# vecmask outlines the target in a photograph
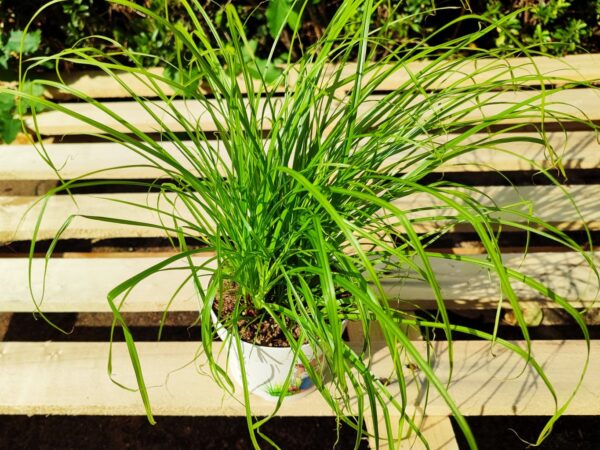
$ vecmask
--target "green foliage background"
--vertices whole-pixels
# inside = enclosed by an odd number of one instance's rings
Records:
[[[526,8],[503,28],[474,44],[484,49],[497,48],[508,53],[525,44],[532,50],[557,55],[600,51],[600,0],[447,0],[382,0],[370,26],[383,28],[382,37],[389,39],[390,49],[402,45],[409,46],[419,42],[452,19],[472,12],[496,20],[519,8]],[[158,58],[175,62],[177,52],[171,32],[157,25],[155,21],[129,8],[99,0],[66,0],[49,8],[34,21],[23,43],[23,53],[27,56],[49,55],[80,43],[95,46],[105,51],[111,51],[111,42],[88,36],[100,35],[110,37],[138,54],[154,56],[138,56],[148,66],[157,65]],[[217,27],[227,34],[224,22],[224,5],[233,3],[242,21],[254,54],[248,55],[247,62],[254,60],[258,68],[262,67],[276,36],[280,35],[274,59],[276,63],[298,59],[305,48],[320,37],[343,0],[293,0],[241,1],[229,2],[217,0],[207,5],[207,12]],[[0,0],[0,82],[16,80],[18,59],[23,29],[43,2],[32,0]],[[14,140],[19,129],[16,111],[18,106],[9,98],[0,99],[0,143]],[[142,5],[176,23],[186,24],[190,19],[178,0],[136,0]],[[475,31],[476,23],[466,26],[460,21],[455,27],[442,34],[439,39],[451,39]],[[347,23],[348,33],[354,33],[360,25],[362,11],[356,10],[356,20]],[[268,80],[278,75],[272,66],[270,72],[261,74]],[[292,41],[292,30],[298,28],[300,40]]]
[[[383,0],[378,8],[378,15],[373,18],[374,25],[384,25],[389,38],[404,44],[420,40],[451,19],[471,12],[497,19],[516,9],[529,8],[521,13],[504,29],[498,29],[494,35],[477,44],[484,48],[514,49],[513,39],[542,51],[558,55],[573,53],[600,51],[600,0]],[[34,49],[41,54],[55,53],[90,35],[105,35],[125,44],[133,51],[168,57],[174,54],[172,36],[150,19],[128,9],[102,0],[68,0],[49,9],[34,22],[33,30],[40,30],[42,39]],[[261,1],[243,0],[232,2],[244,23],[248,38],[256,43],[258,54],[268,51],[280,27],[284,28],[278,48],[280,55],[290,52],[297,57],[302,48],[315,40],[323,31],[343,0],[308,0],[304,14],[299,16],[303,1],[285,0]],[[42,2],[31,0],[1,0],[0,5],[0,70],[15,63],[14,33],[24,28]],[[137,0],[140,4],[162,14],[168,13],[170,20],[184,22],[189,20],[178,1],[168,0]],[[223,6],[229,2],[218,0],[209,4],[207,10],[217,25],[223,25]],[[299,45],[290,46],[291,27],[300,27],[300,39]],[[448,37],[455,37],[473,31],[459,25],[447,33]],[[360,23],[361,12],[357,10],[356,27]]]

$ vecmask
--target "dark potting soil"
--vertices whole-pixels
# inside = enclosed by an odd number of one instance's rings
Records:
[[[235,310],[238,305],[242,315],[237,321],[237,324],[242,340],[259,345],[271,347],[289,347],[288,342],[281,328],[271,316],[258,310],[253,306],[250,298],[239,295],[237,287],[233,284],[225,284],[223,293],[214,301],[213,308],[219,319],[222,323],[231,323]],[[286,327],[296,340],[300,335],[300,330],[298,324],[292,324],[288,318],[285,318]]]

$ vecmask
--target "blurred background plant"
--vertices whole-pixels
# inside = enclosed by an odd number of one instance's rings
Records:
[[[497,19],[519,8],[525,8],[511,23],[478,43],[483,48],[515,49],[514,40],[538,50],[557,55],[600,51],[600,0],[381,0],[372,26],[385,26],[386,37],[403,42],[420,41],[453,17],[474,13]],[[162,29],[151,19],[129,9],[100,0],[68,0],[48,9],[37,19],[32,28],[35,32],[28,42],[31,54],[47,55],[71,46],[90,35],[112,36],[116,40],[127,45],[130,50],[154,56],[148,58],[147,64],[156,63],[156,56],[169,58],[175,55],[174,41],[168,31]],[[244,24],[249,40],[255,43],[257,55],[265,57],[280,29],[283,28],[277,55],[285,58],[289,52],[295,60],[303,49],[321,35],[342,1],[307,0],[306,6],[302,0],[235,1],[235,7]],[[0,4],[0,69],[5,70],[17,64],[15,45],[19,44],[19,34],[40,5],[40,1],[4,0]],[[151,11],[168,15],[170,19],[185,24],[190,20],[180,2],[164,0],[137,0]],[[223,8],[227,1],[218,0],[208,3],[206,8],[214,23],[224,29]],[[462,24],[458,24],[443,34],[447,37],[455,37],[470,32]],[[292,45],[291,36],[294,28],[299,30],[299,41]],[[110,43],[91,40],[97,45],[106,49]],[[355,25],[359,24],[361,12],[357,11]],[[438,9],[444,9],[443,14],[435,14]]]
[[[30,55],[35,53],[39,49],[41,41],[41,31],[37,30],[24,36],[22,30],[10,30],[6,36],[0,36],[0,70],[8,71],[10,60],[18,55],[20,51],[25,55]],[[15,140],[21,128],[21,122],[17,117],[17,112],[19,105],[14,96],[4,93],[0,94],[0,143],[9,143]],[[30,84],[24,87],[31,93],[37,95],[41,95],[43,90],[38,86],[33,86]],[[30,107],[29,102],[20,102],[25,114]]]
[[[498,30],[494,45],[501,49],[506,48],[515,48],[514,39],[537,50],[557,55],[564,55],[570,53],[579,53],[587,51],[598,51],[598,40],[600,36],[600,1],[575,1],[571,2],[564,0],[521,0],[514,2],[508,2],[500,0],[487,1],[485,13],[494,20],[503,16],[513,7],[532,7],[530,11],[525,11],[504,30]]]
[[[389,40],[391,49],[400,44],[407,45],[420,43],[434,31],[454,18],[472,13],[496,20],[520,8],[525,8],[510,21],[472,45],[485,49],[497,49],[510,55],[523,44],[533,52],[538,51],[555,55],[600,51],[600,0],[381,0],[370,28],[382,27],[381,37]],[[35,20],[23,42],[23,53],[28,56],[41,56],[55,53],[81,42],[109,52],[113,42],[89,36],[107,36],[125,45],[147,66],[157,65],[159,59],[175,62],[178,53],[172,33],[156,25],[154,20],[128,8],[100,0],[68,0],[49,8]],[[250,46],[245,63],[255,61],[257,69],[256,77],[263,76],[267,81],[278,76],[277,68],[265,64],[275,36],[280,35],[273,61],[280,64],[298,59],[305,48],[316,41],[323,33],[342,0],[306,0],[243,0],[235,2],[235,8],[244,24]],[[38,0],[1,0],[0,5],[0,83],[17,80],[18,51],[21,45],[22,31],[41,4]],[[137,0],[145,7],[185,26],[191,20],[179,2],[166,0]],[[0,143],[13,141],[19,129],[14,115],[17,106],[12,99],[0,99]],[[432,41],[432,45],[475,31],[475,22],[459,22]],[[216,25],[226,34],[223,13],[227,0],[206,1],[206,11]],[[350,34],[359,26],[362,12],[357,10],[355,19],[346,25]],[[165,73],[179,82],[183,75],[170,70]],[[39,67],[41,76],[53,67]],[[299,39],[291,40],[296,28]]]

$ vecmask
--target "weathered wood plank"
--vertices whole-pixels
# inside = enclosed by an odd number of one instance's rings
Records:
[[[40,304],[41,310],[45,312],[106,312],[110,310],[106,297],[109,291],[120,283],[167,258],[165,257],[136,257],[82,258],[56,258],[49,262],[45,286],[43,280],[43,258],[34,259],[32,269],[32,290]],[[123,307],[123,311],[135,311],[142,312],[163,311],[180,285],[185,282],[190,273],[186,269],[186,262],[182,261],[171,266],[183,269],[160,272],[144,280],[132,291]],[[0,312],[27,312],[34,311],[34,305],[29,291],[28,260],[24,258],[0,258],[0,285],[12,287],[0,291]],[[190,281],[173,300],[170,311],[193,311],[199,309],[199,300]],[[196,266],[206,265],[213,268],[209,256],[194,258]],[[206,285],[211,272],[204,270],[200,276],[201,282]]]
[[[169,105],[161,101],[148,101],[143,104],[130,101],[120,101],[107,103],[103,105],[110,110],[112,115],[89,103],[65,103],[61,105],[73,113],[94,120],[99,124],[124,133],[131,132],[131,128],[137,129],[150,133],[158,133],[168,129],[175,132],[185,131],[184,123],[193,130],[199,128],[205,131],[214,131],[218,128],[215,122],[224,122],[223,114],[217,114],[215,119],[210,115],[202,104],[196,101],[174,100]],[[42,135],[69,135],[99,133],[103,132],[98,127],[88,124],[69,114],[59,111],[47,111],[41,113],[37,116],[35,125],[32,118],[27,119],[26,123],[29,128],[34,129],[36,125]],[[176,111],[182,117],[174,117]],[[216,105],[212,111],[219,111]],[[215,100],[209,102],[216,104]]]
[[[400,446],[392,445],[384,440],[379,442],[379,449],[385,450],[460,450],[455,436],[450,418],[447,416],[423,417],[419,415],[414,419],[420,426],[420,431],[425,437],[427,441],[427,446],[415,435],[414,431],[409,435],[409,428],[405,421],[403,421],[404,429],[403,427],[401,436],[405,439],[400,443]],[[396,437],[399,430],[399,418],[392,425]],[[371,450],[377,448],[374,438],[370,438],[369,441]],[[385,420],[378,418],[380,430],[385,429]]]
[[[582,256],[572,252],[541,252],[524,255],[520,253],[508,253],[503,255],[503,262],[505,266],[536,279],[576,305],[590,304],[600,298],[600,284],[594,272],[589,267]],[[445,300],[449,301],[448,308],[496,308],[502,297],[497,279],[486,270],[475,264],[462,261],[452,261],[441,258],[434,258],[430,261]],[[399,300],[401,308],[432,305],[433,291],[429,285],[419,280],[409,279],[405,277],[393,276],[383,283],[388,298]],[[521,301],[548,300],[542,295],[520,282],[513,281],[512,286],[516,295]],[[596,252],[590,255],[598,265],[600,253]],[[471,255],[476,259],[485,260],[485,255]],[[550,301],[544,305],[551,307],[557,305]],[[504,301],[502,306],[509,307],[508,302]]]
[[[165,199],[157,194],[121,194],[75,195],[73,199],[68,196],[53,196],[48,202],[43,220],[38,232],[38,239],[52,239],[70,214],[83,214],[110,217],[152,224],[159,224],[156,212],[136,205],[156,208],[158,204],[165,213],[163,220],[166,225],[173,225],[172,219],[165,215],[174,211]],[[583,222],[567,197],[556,186],[522,186],[517,188],[502,186],[479,187],[480,192],[472,195],[484,204],[514,205],[514,211],[526,211],[531,206],[537,217],[550,222],[564,229],[580,228]],[[37,197],[17,196],[0,197],[0,242],[6,242],[31,239],[41,207]],[[165,232],[160,229],[93,220],[77,217],[63,233],[62,238],[85,238],[154,237],[165,236]],[[568,187],[590,229],[600,229],[600,208],[597,185],[576,185]],[[398,199],[394,203],[397,207],[407,212],[420,208],[439,206],[442,202],[425,194],[416,194]],[[434,211],[426,210],[409,213],[413,218],[452,213],[448,208],[441,207]],[[182,218],[191,219],[191,215],[187,212],[182,204],[178,202],[178,210]],[[524,220],[511,213],[504,213],[502,217],[520,222]],[[430,229],[433,224],[415,224],[416,229],[423,230]],[[127,204],[119,202],[132,202]]]
[[[499,206],[506,207],[511,209],[501,213],[495,212],[490,213],[491,217],[497,218],[523,224],[524,220],[519,214],[532,213],[537,219],[549,222],[564,230],[580,229],[585,224],[591,229],[600,229],[600,204],[597,198],[598,186],[594,185],[576,185],[566,187],[566,191],[573,198],[569,199],[557,186],[521,186],[517,187],[497,186],[475,187],[476,191],[469,192],[470,198],[490,207]],[[454,217],[458,214],[456,210],[447,206],[446,201],[431,196],[425,193],[418,193],[393,201],[394,205],[406,213],[412,219],[426,221],[414,224],[417,231],[430,230],[438,226],[443,220],[432,222],[431,217]],[[457,195],[450,190],[445,193],[447,198],[464,206]],[[467,224],[457,224],[455,230],[472,229]],[[572,202],[576,203],[579,213],[575,208]],[[390,219],[391,224],[395,226],[394,220]],[[465,192],[458,188],[457,193]],[[475,211],[467,209],[472,215]],[[416,208],[423,208],[419,212]],[[535,226],[533,222],[529,225]],[[396,226],[401,229],[400,225]]]
[[[173,225],[173,220],[165,215],[172,213],[173,209],[164,198],[160,199],[158,194],[101,194],[97,195],[78,195],[74,198],[76,202],[68,196],[54,196],[48,202],[45,215],[38,234],[38,239],[48,239],[53,237],[71,214],[86,214],[95,216],[110,217],[156,225],[160,223],[157,213],[149,208],[160,208],[166,213],[163,217],[165,226]],[[13,197],[0,197],[0,242],[32,239],[37,217],[42,207],[39,201],[39,197],[11,196]],[[165,232],[155,228],[119,224],[77,217],[61,237],[66,238],[84,238],[149,237],[166,237]],[[182,214],[189,219],[190,215],[182,210]],[[118,203],[132,201],[136,204]]]
[[[507,75],[506,69],[510,66],[514,77],[535,76],[539,74],[545,77],[547,84],[562,84],[566,82],[594,82],[600,80],[600,54],[595,54],[572,55],[560,58],[535,57],[531,59],[523,58],[510,58],[503,60],[483,59],[460,62],[451,70],[446,70],[444,75],[428,88],[437,89],[455,84],[469,84],[480,83],[498,77],[506,79]],[[69,87],[94,98],[122,98],[129,97],[131,92],[143,97],[152,97],[157,95],[155,89],[151,87],[147,76],[119,71],[115,73],[127,87],[127,89],[103,72],[96,70],[83,70],[64,74],[63,79]],[[410,75],[414,75],[424,70],[430,62],[424,61],[413,61],[402,67],[383,80],[379,86],[380,90],[392,90],[411,80]],[[163,68],[149,68],[148,71],[165,95],[174,95],[172,88],[160,80],[163,76]],[[45,93],[48,97],[58,99],[71,98],[66,92],[50,89]],[[289,79],[288,90],[297,84],[297,71],[292,67]],[[348,64],[343,71],[344,76],[349,76],[356,72],[355,64]],[[524,81],[524,85],[538,85],[541,81],[534,79]],[[237,81],[243,92],[247,90],[241,76]],[[330,74],[336,68],[332,66],[325,73]],[[373,77],[368,73],[365,82]],[[204,92],[208,92],[204,87],[199,88]],[[283,91],[283,86],[277,91]]]
[[[426,87],[430,89],[439,89],[450,86],[467,86],[492,80],[498,81],[508,79],[509,75],[507,68],[511,70],[511,76],[530,78],[522,81],[524,86],[534,86],[542,84],[560,85],[570,82],[588,82],[593,83],[600,80],[600,54],[588,54],[586,55],[572,55],[560,58],[537,57],[525,58],[492,59],[482,58],[475,60],[460,61],[449,70],[444,70],[444,75]],[[382,90],[392,90],[411,80],[411,75],[414,76],[425,69],[429,63],[428,61],[414,61],[401,68],[385,79],[378,88]],[[349,65],[347,72],[352,73],[355,69]],[[541,81],[542,76],[545,80]]]
[[[552,160],[558,158],[566,169],[591,169],[600,167],[600,143],[597,136],[594,132],[582,131],[572,131],[567,134],[563,132],[552,132],[546,133],[547,145],[556,153],[552,156],[546,146],[524,141],[503,142],[487,147],[476,145],[488,135],[476,134],[462,141],[460,145],[474,145],[477,149],[471,152],[461,155],[442,165],[438,172],[472,172],[537,170],[541,167],[549,167],[557,162]],[[518,137],[529,139],[540,139],[540,133],[522,132],[501,133],[493,137],[494,140]],[[443,144],[455,138],[456,134],[449,134],[435,139],[435,143]],[[403,159],[403,154],[389,158],[386,164],[390,164]],[[424,152],[431,152],[428,147]]]
[[[35,343],[1,342],[0,348],[0,414],[83,414],[138,415],[144,413],[138,393],[121,390],[110,381],[106,371],[108,343]],[[454,345],[455,358],[450,393],[465,415],[548,415],[554,412],[554,401],[541,380],[530,368],[523,371],[524,361],[497,345],[492,355],[489,344],[477,341],[456,341]],[[198,373],[195,366],[202,363],[202,357],[192,363],[199,343],[158,343],[144,342],[137,345],[140,357],[155,415],[244,415],[243,405],[234,397],[224,394],[209,377]],[[539,341],[533,343],[533,355],[543,367],[557,392],[559,401],[565,401],[577,382],[586,353],[585,344],[580,341]],[[600,415],[600,377],[595,376],[600,370],[600,341],[592,341],[590,366],[579,393],[565,413],[575,415]],[[303,398],[285,402],[277,415],[306,416],[322,416],[332,414],[321,396],[315,392]],[[122,342],[113,345],[113,374],[118,381],[133,387],[134,379],[126,347]],[[447,379],[449,369],[446,344],[440,343],[435,346],[437,357],[434,364],[435,373],[443,380]],[[389,377],[392,361],[385,349],[374,354],[373,370],[376,375]],[[431,415],[447,415],[449,410],[437,393],[431,391],[427,411]],[[274,405],[258,398],[252,398],[251,410],[258,416],[271,414]],[[421,375],[416,374],[417,379],[408,385],[409,400],[417,401]],[[415,346],[424,352],[424,342],[414,342]],[[215,344],[215,352],[219,352],[219,344]]]
[[[42,299],[41,310],[47,312],[105,312],[110,310],[105,296],[111,288],[167,257],[146,256],[133,257],[79,258],[59,258],[51,260],[48,267],[45,289],[43,292],[43,258],[34,259],[32,267],[32,289],[38,301]],[[505,266],[518,270],[543,282],[577,306],[588,305],[598,298],[600,286],[592,270],[587,267],[582,257],[572,252],[558,253],[529,253],[525,259],[521,254],[504,254]],[[500,295],[496,280],[490,277],[487,271],[474,264],[434,258],[431,263],[449,308],[495,308],[499,303]],[[185,261],[172,265],[183,269],[161,272],[143,281],[132,291],[123,307],[123,311],[140,312],[163,311],[178,287],[184,282],[189,274]],[[28,276],[28,262],[26,258],[0,258],[0,286],[11,286],[0,290],[0,312],[32,312],[34,308],[29,291]],[[388,298],[399,301],[400,308],[430,307],[433,303],[433,292],[427,283],[413,279],[391,277],[382,282]],[[198,309],[198,299],[189,281],[178,294],[170,307],[170,311],[192,311]],[[523,301],[540,300],[542,296],[517,281],[513,285],[518,297]],[[213,267],[209,255],[193,259],[197,266]],[[202,282],[207,283],[210,272],[205,270],[200,272]],[[484,255],[478,255],[474,258],[484,259]],[[593,256],[598,260],[600,256],[598,252]]]
[[[164,172],[148,166],[149,161],[126,147],[111,143],[73,143],[69,144],[45,144],[44,149],[64,179],[76,178],[94,171],[99,171],[88,178],[110,179],[127,178],[132,179],[153,178],[165,176]],[[511,170],[536,170],[534,166],[525,159],[517,158],[514,154],[532,160],[535,165],[546,167],[551,163],[545,146],[524,142],[499,143],[492,148],[482,148],[454,159],[451,164],[445,164],[439,171],[449,172],[466,171]],[[547,134],[548,143],[555,151],[566,169],[587,169],[600,167],[600,144],[593,132],[575,131],[570,133],[552,132]],[[56,174],[39,155],[34,146],[28,145],[16,146],[0,145],[0,180],[54,180],[59,179]],[[192,165],[183,157],[174,144],[165,142],[160,144],[186,168],[193,171]],[[475,143],[486,136],[477,133],[464,143]],[[535,138],[540,137],[534,133],[519,133],[514,135]],[[218,153],[224,162],[230,160],[223,149]],[[453,138],[454,134],[439,138],[441,142]],[[402,155],[390,159],[387,163],[392,163],[401,159]],[[218,149],[220,144],[216,141],[209,143],[213,148]],[[185,141],[185,145],[193,149],[193,143]],[[498,136],[504,138],[512,136],[508,133]],[[105,171],[117,167],[121,169]]]
[[[168,176],[164,171],[151,167],[152,162],[157,160],[147,158],[122,145],[108,143],[86,143],[46,144],[43,149],[58,170],[63,179],[72,179],[95,172],[85,178],[92,179],[154,179]],[[33,145],[14,146],[8,145],[0,145],[0,180],[57,180],[59,175],[43,160],[38,151]],[[197,173],[192,163],[181,153],[176,144],[168,142],[159,144],[170,154],[186,169]],[[225,164],[229,165],[229,158],[224,150],[218,151],[220,144],[216,141],[210,141],[209,145],[213,147]],[[186,148],[193,149],[193,143],[189,141],[183,141]]]
[[[66,103],[62,105],[77,115],[92,119],[104,126],[123,132],[131,132],[131,127],[146,132],[162,132],[167,129],[177,133],[187,130],[182,123],[182,118],[187,121],[187,126],[193,129],[198,127],[204,131],[214,131],[218,129],[217,123],[226,126],[222,110],[212,117],[201,103],[195,101],[173,100],[170,106],[161,101],[147,101],[144,105],[129,101],[110,102],[104,104],[116,116],[113,117],[93,104],[85,103]],[[568,114],[576,119],[600,120],[600,92],[594,89],[583,89],[559,91],[547,96],[545,100],[547,109],[562,114]],[[480,95],[478,101],[483,103],[490,102],[486,106],[470,101],[463,101],[462,108],[465,112],[461,120],[479,120],[493,117],[516,103],[523,103],[523,108],[540,104],[540,100],[534,99],[540,94],[534,90],[513,92],[489,93]],[[104,132],[96,126],[85,123],[78,118],[60,111],[46,111],[37,115],[37,126],[42,135],[72,135]],[[373,95],[363,102],[359,108],[359,115],[363,115],[379,106],[383,96]],[[452,98],[447,97],[442,104],[436,100],[427,106],[426,113],[421,114],[421,119],[425,121],[428,115],[440,110],[450,101],[458,101],[458,94]],[[508,124],[539,121],[540,117],[539,112],[533,111],[517,119],[500,120],[496,123]],[[556,116],[548,114],[544,117],[546,122],[556,122]],[[417,96],[409,105],[423,102],[425,98]],[[265,119],[261,127],[267,130],[270,126],[270,122]],[[27,127],[34,128],[33,119],[27,119]],[[456,111],[449,120],[456,121],[456,113],[462,109],[455,107]],[[257,110],[262,111],[267,103],[263,100]],[[274,101],[273,108],[280,108],[280,102]],[[183,118],[174,117],[176,110]],[[215,106],[214,111],[219,111]]]
[[[71,71],[62,75],[62,80],[69,88],[87,96],[99,99],[106,98],[124,98],[131,97],[132,92],[141,97],[157,97],[157,88],[166,95],[171,95],[175,93],[168,84],[160,80],[164,77],[164,69],[160,67],[152,67],[144,69],[148,75],[144,76],[136,72],[114,71],[114,75],[124,83],[125,87],[101,70],[83,70]],[[53,88],[47,88],[44,95],[55,100],[66,100],[74,98],[71,93]],[[156,88],[151,84],[156,82]]]
[[[417,124],[434,120],[441,123],[468,122],[487,120],[494,120],[494,124],[513,125],[515,124],[565,122],[588,120],[595,121],[600,120],[600,91],[592,88],[561,90],[546,95],[542,103],[538,97],[541,93],[534,91],[520,91],[490,92],[479,95],[476,100],[465,98],[465,94],[447,95],[443,99],[437,98],[429,99],[426,103],[423,96],[417,96],[405,105],[401,109],[420,107],[418,111],[412,109],[413,117],[406,115],[400,116],[406,121],[415,121],[415,114],[418,118]],[[372,95],[358,106],[359,117],[364,117],[380,108],[385,97],[381,95]],[[511,113],[512,118],[501,118],[505,111],[518,105],[516,111],[520,111],[518,117]],[[543,118],[539,109],[543,102],[545,111]],[[381,120],[377,120],[372,126],[376,126]],[[456,103],[460,103],[460,107],[455,107]],[[446,112],[450,108],[451,113]]]

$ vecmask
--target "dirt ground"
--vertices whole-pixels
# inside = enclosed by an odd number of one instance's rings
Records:
[[[0,416],[0,449],[10,449],[79,450],[136,449],[155,450],[171,449],[224,450],[243,450],[252,448],[244,418],[204,417],[158,417],[156,426],[150,426],[144,417],[48,417]],[[271,420],[264,428],[264,432],[284,449],[352,449],[354,444],[354,435],[351,429],[343,428],[338,444],[334,446],[336,439],[335,422],[333,418],[287,418]],[[262,441],[262,448],[272,448]],[[360,450],[369,449],[365,443]]]
[[[204,449],[243,450],[252,448],[244,418],[206,417],[159,417],[157,426],[150,426],[144,417],[108,417],[88,416],[84,417],[54,416],[50,417],[0,416],[0,449],[88,450],[127,449]],[[337,440],[335,419],[307,417],[303,418],[279,418],[271,420],[262,430],[283,449],[306,450],[334,449],[343,450],[354,448],[355,433],[348,427],[343,427]],[[523,439],[535,440],[535,433],[542,429],[545,419],[541,417],[471,417],[469,421],[481,450],[515,450],[527,448],[527,444],[520,441],[515,432]],[[557,423],[552,434],[538,449],[544,450],[597,450],[600,446],[600,418],[566,416]],[[459,435],[458,440],[461,450],[469,448]],[[359,450],[365,450],[369,448],[366,442],[362,442]],[[262,441],[261,447],[265,449],[274,448]]]

